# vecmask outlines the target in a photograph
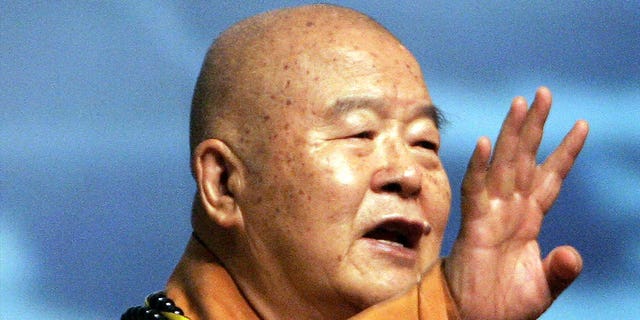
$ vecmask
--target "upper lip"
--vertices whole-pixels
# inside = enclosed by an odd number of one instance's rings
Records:
[[[400,243],[403,247],[411,249],[416,249],[422,236],[427,234],[432,230],[426,221],[409,219],[404,217],[395,216],[391,216],[378,221],[366,230],[362,237],[380,240],[385,240]]]

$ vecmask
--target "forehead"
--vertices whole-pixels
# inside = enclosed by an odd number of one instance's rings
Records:
[[[276,115],[275,119],[286,119],[290,121],[295,117],[309,118],[308,112],[315,116],[324,115],[331,109],[344,109],[354,97],[365,97],[369,100],[364,105],[369,106],[376,105],[375,101],[384,101],[384,106],[415,105],[429,106],[431,102],[419,65],[412,55],[398,40],[385,30],[361,24],[350,25],[346,23],[330,22],[321,25],[318,21],[310,28],[309,24],[297,25],[295,20],[290,27],[290,33],[275,32],[257,41],[259,45],[244,53],[252,57],[251,63],[241,64],[240,87],[234,94],[247,97],[249,103],[264,112]]]
[[[297,79],[302,88],[292,95],[304,98],[306,107],[311,109],[313,113],[325,117],[343,113],[353,110],[366,108],[377,112],[388,111],[391,106],[397,109],[406,109],[410,116],[423,115],[436,119],[430,97],[419,66],[413,57],[403,46],[395,41],[385,46],[378,43],[362,43],[329,48],[315,53],[304,52],[297,57],[300,68]]]

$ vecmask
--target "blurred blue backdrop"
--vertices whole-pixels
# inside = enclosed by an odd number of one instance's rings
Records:
[[[148,292],[162,288],[190,235],[189,214],[194,187],[189,172],[188,145],[188,115],[192,90],[204,54],[214,36],[238,20],[269,9],[303,3],[299,1],[202,2],[198,1],[40,1],[26,2],[0,1],[0,319],[116,319],[127,306],[139,304]],[[542,319],[640,319],[640,83],[640,1],[555,1],[429,2],[345,1],[340,3],[364,11],[388,27],[414,52],[421,63],[434,101],[445,110],[451,124],[444,130],[443,157],[457,193],[467,158],[480,135],[495,137],[512,97],[523,94],[530,100],[537,86],[547,85],[556,94],[542,149],[547,155],[577,118],[589,119],[593,131],[540,235],[545,252],[560,244],[573,244],[584,254],[585,272]],[[460,219],[456,200],[444,252],[449,250]]]

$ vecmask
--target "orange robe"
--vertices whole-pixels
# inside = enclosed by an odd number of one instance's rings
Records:
[[[179,264],[171,278],[167,287],[167,295],[175,301],[176,305],[182,308],[191,320],[214,320],[223,319],[246,320],[260,320],[260,318],[245,299],[229,274],[224,267],[214,260],[207,260],[197,262],[186,268]],[[374,320],[403,319],[428,320],[461,319],[448,289],[441,262],[424,275],[421,282],[405,293],[368,308],[351,318],[351,320]],[[205,300],[207,305],[201,304]],[[192,276],[197,275],[196,279]]]

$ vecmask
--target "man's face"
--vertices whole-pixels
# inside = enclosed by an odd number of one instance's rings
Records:
[[[270,134],[264,137],[264,146],[251,167],[246,189],[251,193],[238,200],[244,214],[244,231],[255,258],[256,268],[277,277],[284,276],[293,291],[319,304],[328,303],[348,305],[355,309],[367,307],[401,292],[417,282],[424,271],[437,261],[450,207],[450,186],[438,154],[440,139],[430,99],[417,64],[408,51],[389,38],[383,37],[372,41],[339,41],[329,49],[293,55],[273,79],[276,105],[268,110],[265,125]]]

